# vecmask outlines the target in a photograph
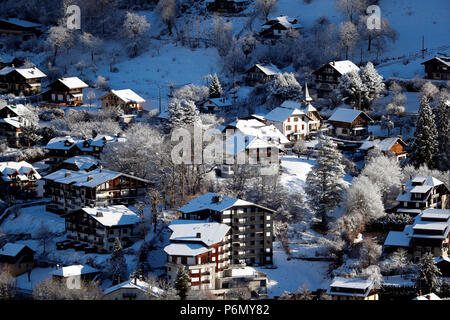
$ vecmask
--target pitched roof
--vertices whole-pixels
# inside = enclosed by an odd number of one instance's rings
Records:
[[[436,60],[442,63],[447,66],[450,66],[450,57],[444,56],[436,56],[431,59],[425,61],[420,64],[424,64],[430,61],[435,60]]]
[[[430,300],[441,300],[441,298],[440,297],[433,293],[428,293],[430,294],[421,295],[423,296],[418,296],[412,299],[413,300],[423,300],[427,301]]]
[[[195,220],[173,220],[169,227],[173,232],[170,238],[171,241],[176,242],[202,243],[208,247],[221,241],[225,236],[230,229],[228,225],[216,222],[211,222]]]
[[[93,166],[97,166],[100,162],[100,160],[92,156],[74,156],[74,157],[64,160],[63,163],[76,165],[75,166],[80,170],[85,170],[89,169]]]
[[[223,107],[232,106],[232,102],[228,99],[226,98],[221,97],[217,98],[211,98],[208,100],[214,104],[219,107]]]
[[[112,205],[114,206],[102,207],[93,207],[95,208],[88,207],[82,208],[82,212],[83,211],[93,218],[98,222],[104,226],[109,226],[107,227],[116,226],[133,225],[139,222],[140,219],[138,215],[123,205]]]
[[[411,239],[412,227],[413,226],[406,226],[403,231],[390,231],[387,236],[384,243],[384,246],[405,247],[409,247]]]
[[[152,286],[148,283],[144,281],[137,279],[133,278],[106,289],[104,290],[103,294],[106,295],[121,289],[135,289],[139,290],[143,292],[150,292],[155,295],[159,295],[165,292],[161,289],[154,286]]]
[[[88,86],[87,84],[77,77],[70,77],[66,78],[63,78],[56,80],[60,82],[68,88],[70,89],[81,88],[87,88]]]
[[[0,110],[2,110],[5,108],[7,108],[13,112],[18,116],[22,116],[26,114],[27,112],[31,112],[30,111],[25,105],[21,104],[15,104],[13,105],[6,105],[2,107],[0,107]]]
[[[367,150],[376,147],[380,148],[381,151],[386,151],[384,152],[390,151],[390,150],[394,145],[397,141],[405,146],[406,146],[406,144],[402,139],[393,137],[389,137],[391,138],[381,139],[367,140],[363,142],[363,144],[358,148],[361,150]]]
[[[327,120],[331,121],[335,121],[349,123],[353,122],[359,115],[363,115],[371,121],[372,120],[364,111],[351,109],[341,108],[337,108],[330,118]]]
[[[171,243],[164,248],[164,251],[169,255],[185,256],[192,257],[205,253],[211,250],[202,244],[192,243]]]
[[[54,271],[50,272],[51,275],[61,276],[64,277],[75,276],[85,274],[94,273],[98,273],[101,271],[87,265],[70,265],[72,266],[61,267],[61,268]]]
[[[203,210],[209,210],[219,212],[223,211],[234,206],[248,206],[253,205],[274,212],[273,210],[269,209],[253,203],[243,200],[222,195],[215,193],[207,193],[190,201],[184,206],[180,207],[178,210],[181,212],[186,213],[195,212]],[[220,196],[223,198],[219,201],[215,201]]]
[[[358,72],[361,69],[351,61],[349,60],[344,60],[342,61],[338,61],[330,62],[329,65],[333,67],[335,69],[341,74],[343,74],[354,71]]]
[[[17,72],[25,78],[28,79],[38,78],[42,78],[46,77],[46,75],[36,67],[30,68],[20,68],[6,67],[0,70],[0,75],[5,75],[11,73],[12,71],[16,71]]]
[[[43,25],[39,24],[28,21],[15,18],[9,18],[7,19],[0,19],[0,21],[2,21],[17,25],[23,27],[27,28],[40,27]]]
[[[27,175],[32,171],[33,171],[36,179],[41,179],[40,175],[37,171],[32,165],[25,161],[18,162],[0,162],[0,174],[1,178],[5,181],[12,181],[10,176],[16,173],[18,178],[22,181],[28,180]]]
[[[273,143],[278,143],[284,144],[290,141],[273,125],[266,125],[258,120],[254,119],[244,120],[240,119],[236,121],[229,124],[229,126],[233,126],[237,129],[243,134],[249,136],[254,136]]]
[[[281,72],[276,66],[271,63],[269,64],[256,64],[251,68],[255,67],[262,71],[265,74],[269,76],[272,75],[274,75]]]
[[[327,290],[327,294],[335,295],[350,296],[367,297],[374,285],[375,281],[372,279],[351,278],[335,277],[332,282],[329,289]],[[345,289],[358,290],[357,292],[345,292]],[[343,291],[337,291],[336,288],[341,289]]]
[[[130,89],[124,89],[120,90],[110,90],[112,91],[99,99],[101,100],[105,97],[110,94],[114,94],[115,95],[126,103],[130,102],[137,103],[144,103],[146,100],[141,97],[133,91]]]
[[[6,243],[0,250],[0,255],[6,256],[15,257],[27,246],[23,244],[11,243]]]
[[[413,184],[420,184],[421,186],[425,186],[430,188],[445,184],[443,182],[431,176],[416,176],[411,179],[405,183],[405,192],[401,191],[398,196],[397,195],[396,201],[401,201],[405,202],[410,201],[414,201],[414,200],[411,196],[411,192],[416,192],[412,190],[415,190],[418,192],[423,192],[423,188],[421,189],[419,188],[413,189],[418,186]],[[426,199],[422,200],[419,201],[425,201]],[[415,200],[418,201],[420,200]]]
[[[276,121],[277,122],[282,122],[284,121],[291,116],[299,115],[303,115],[307,117],[305,113],[301,110],[282,107],[278,107],[272,110],[264,116],[266,120]]]

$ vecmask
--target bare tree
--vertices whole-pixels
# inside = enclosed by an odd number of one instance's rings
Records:
[[[356,15],[362,12],[366,9],[368,5],[368,1],[366,0],[335,0],[335,10],[336,10],[340,12],[344,15],[344,17],[348,18],[350,22],[353,22]]]
[[[169,35],[172,35],[172,29],[176,13],[176,4],[175,0],[159,0],[159,1],[157,6],[161,16],[162,21],[167,25],[169,31]]]
[[[345,59],[348,59],[349,50],[352,50],[356,43],[359,37],[359,34],[357,28],[353,23],[349,21],[344,21],[346,22],[341,22],[339,25],[339,29],[340,43],[341,47],[345,49]]]
[[[147,21],[146,17],[131,12],[127,12],[123,26],[123,35],[126,40],[128,49],[132,58],[138,55],[141,49],[145,47],[148,43],[148,38],[145,33],[150,29],[150,25]]]
[[[59,26],[54,26],[50,28],[48,32],[47,41],[52,47],[54,51],[52,62],[52,65],[55,65],[57,55],[60,48],[70,48],[73,44],[73,36],[72,32],[65,27],[57,25]]]
[[[9,272],[5,271],[1,271],[0,274],[0,300],[10,300],[14,298],[15,294],[15,279]]]
[[[261,15],[268,21],[268,18],[269,14],[275,10],[277,5],[277,0],[256,0],[254,5],[255,5],[255,12]]]

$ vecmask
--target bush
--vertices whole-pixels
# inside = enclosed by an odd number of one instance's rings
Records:
[[[374,220],[370,222],[366,225],[366,230],[370,232],[378,232],[399,231],[403,231],[405,226],[413,223],[414,218],[406,214],[392,213],[378,219]]]

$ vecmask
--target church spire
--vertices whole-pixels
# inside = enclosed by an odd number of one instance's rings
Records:
[[[304,99],[305,103],[310,103],[313,99],[310,97],[309,92],[307,85],[307,83],[305,80],[305,97]]]

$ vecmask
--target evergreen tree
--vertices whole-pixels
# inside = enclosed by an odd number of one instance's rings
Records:
[[[209,97],[212,98],[217,98],[221,96],[223,92],[220,82],[216,74],[215,73],[211,83],[209,87]]]
[[[112,280],[114,285],[126,280],[127,278],[127,264],[123,253],[123,249],[120,240],[116,236],[114,243],[113,251],[111,255],[110,262]]]
[[[444,89],[441,92],[439,96],[439,105],[435,112],[436,127],[438,130],[438,135],[437,139],[438,143],[438,162],[440,170],[450,170],[450,142],[449,138],[450,132],[450,95],[448,91]]]
[[[190,279],[188,274],[187,271],[184,266],[183,266],[178,269],[177,276],[175,283],[175,288],[181,300],[185,300],[187,296],[187,294],[189,290],[189,285]]]
[[[428,98],[422,97],[420,105],[419,114],[416,124],[413,140],[410,147],[411,151],[409,162],[417,168],[424,163],[430,168],[435,168],[435,156],[437,152],[437,129],[434,120],[434,116],[431,109]]]
[[[430,293],[435,292],[440,282],[438,278],[442,275],[436,264],[432,253],[426,253],[422,258],[419,267],[418,273],[416,279],[416,288],[425,293]]]
[[[185,99],[181,99],[173,98],[169,103],[169,118],[168,116],[169,124],[171,129],[185,127],[199,122],[200,118],[195,104],[193,101]]]
[[[369,61],[365,66],[361,68],[359,73],[360,77],[365,89],[362,98],[362,109],[369,109],[373,101],[379,97],[381,92],[386,88],[382,81],[383,77],[380,75],[378,73],[371,62]]]
[[[356,106],[359,110],[359,105],[362,100],[363,92],[365,89],[360,76],[358,72],[354,71],[343,74],[340,78],[337,89],[338,95],[343,95],[338,98],[343,98],[347,104]]]
[[[343,161],[341,153],[337,149],[337,145],[329,136],[321,136],[320,138],[317,163],[307,175],[305,190],[311,203],[311,207],[316,214],[321,217],[323,226],[326,228],[328,213],[334,210],[343,199],[345,186],[343,180],[344,174],[345,176]]]

